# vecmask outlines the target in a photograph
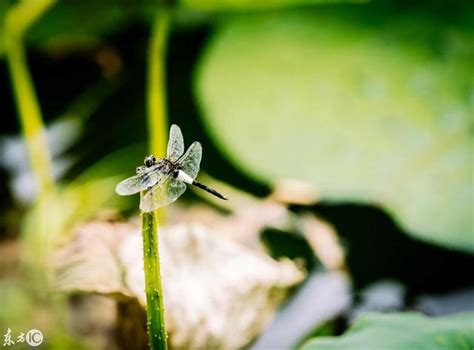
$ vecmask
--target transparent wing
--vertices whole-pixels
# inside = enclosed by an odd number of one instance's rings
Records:
[[[160,179],[160,173],[156,170],[157,166],[154,166],[134,176],[128,178],[122,181],[117,185],[115,190],[117,194],[122,195],[131,195],[143,191],[148,188],[156,184]]]
[[[199,169],[202,156],[202,147],[199,142],[195,141],[191,145],[183,156],[179,159],[177,163],[181,166],[182,170],[187,174],[193,179],[198,175]]]
[[[169,139],[167,149],[167,158],[173,162],[177,160],[184,152],[184,142],[182,133],[179,127],[175,124],[173,124],[170,129]]]
[[[140,210],[143,212],[150,212],[154,210],[167,205],[173,202],[178,198],[184,193],[186,189],[186,185],[181,181],[177,179],[170,175],[162,175],[162,176],[158,184],[157,184],[146,192],[143,196],[140,203]]]

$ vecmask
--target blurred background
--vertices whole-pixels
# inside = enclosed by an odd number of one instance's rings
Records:
[[[254,349],[290,349],[411,348],[417,342],[429,348],[474,348],[473,214],[474,16],[473,2],[413,1],[334,2],[302,0],[178,0],[162,5],[151,2],[122,0],[53,2],[0,0],[0,212],[0,331],[3,337],[10,329],[14,347],[26,346],[19,336],[33,328],[43,332],[43,348],[74,349],[147,348],[137,197],[118,197],[114,185],[134,172],[149,152],[152,66],[164,67],[166,79],[157,91],[166,100],[166,117],[161,132],[164,136],[173,122],[182,128],[186,145],[199,139],[204,149],[199,179],[231,197],[227,204],[191,189],[165,211],[161,241],[167,324],[171,348]],[[149,47],[163,35],[162,50],[155,57]],[[152,30],[154,23],[170,22],[164,34]]]

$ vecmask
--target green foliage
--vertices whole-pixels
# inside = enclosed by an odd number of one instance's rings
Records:
[[[28,34],[28,40],[31,44],[51,47],[70,48],[93,45],[106,36],[121,31],[128,23],[142,21],[147,23],[153,21],[153,14],[157,8],[157,3],[142,1],[129,2],[117,0],[98,1],[90,0],[57,2],[52,7],[40,20],[35,23],[34,27]],[[182,0],[176,2],[178,10],[204,11],[208,12],[219,11],[230,11],[276,9],[306,5],[317,5],[324,3],[342,1],[328,0],[267,0],[263,1],[243,0]],[[14,0],[0,0],[0,27],[7,8],[12,4]],[[0,58],[3,51],[2,37],[0,29]],[[364,0],[347,0],[342,2],[361,2]]]
[[[42,295],[33,294],[31,280],[26,280],[20,281],[17,279],[2,278],[0,281],[0,300],[2,300],[2,306],[0,309],[0,324],[2,328],[2,333],[6,332],[7,328],[11,328],[13,334],[14,346],[20,349],[26,349],[26,346],[21,346],[19,342],[16,342],[18,336],[21,332],[25,333],[30,329],[35,328],[39,328],[45,336],[42,347],[49,349],[91,349],[86,342],[70,334],[68,330],[68,322],[65,322],[64,313],[59,312],[63,297],[58,295],[46,298],[47,292],[43,284]]]
[[[115,1],[97,1],[88,0],[84,1],[79,1],[57,2],[35,25],[28,35],[29,42],[35,44],[69,46],[76,46],[87,45],[96,42],[104,36],[115,32],[122,29],[127,20],[135,13],[136,8],[132,6],[125,6],[125,2]]]
[[[232,11],[241,10],[252,10],[275,9],[300,6],[305,5],[315,5],[323,3],[346,2],[363,2],[363,0],[351,0],[347,1],[327,0],[181,0],[180,4],[185,8],[196,10],[213,10],[211,11],[222,10]]]
[[[3,56],[4,52],[4,24],[5,14],[6,16],[9,1],[7,0],[0,0],[0,58]]]
[[[468,25],[470,20],[448,23],[425,14],[384,17],[376,13],[323,9],[317,12],[292,12],[269,15],[238,17],[218,28],[198,67],[196,89],[207,127],[229,159],[259,180],[271,183],[283,178],[294,178],[310,182],[324,199],[381,203],[408,231],[417,237],[443,245],[474,252],[472,225],[472,151],[474,147],[470,126],[472,122],[474,77],[471,73],[474,56],[474,36]]]
[[[344,335],[337,337],[327,337],[315,338],[309,341],[303,346],[301,350],[334,350],[338,349],[365,350],[377,349],[392,350],[408,349],[413,350],[458,349],[472,349],[474,345],[474,313],[467,313],[441,318],[431,318],[415,313],[400,313],[396,314],[368,314],[360,317],[355,323]]]

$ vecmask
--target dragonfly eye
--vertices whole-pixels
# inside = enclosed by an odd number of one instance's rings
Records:
[[[144,162],[146,166],[146,167],[150,167],[154,165],[155,165],[156,161],[156,160],[155,156],[151,155],[146,157]]]

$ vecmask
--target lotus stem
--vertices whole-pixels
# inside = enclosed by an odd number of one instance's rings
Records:
[[[34,22],[55,3],[51,0],[39,0],[30,2],[26,1],[20,2],[9,9],[4,22],[4,36],[5,52],[16,102],[18,112],[23,134],[26,141],[32,171],[37,180],[39,196],[49,193],[54,187],[54,181],[51,155],[47,144],[46,133],[37,96],[34,87],[31,75],[29,71],[23,39],[24,35]]]
[[[167,349],[167,336],[164,317],[163,295],[160,272],[159,245],[158,234],[158,222],[156,212],[142,213],[142,226],[143,248],[145,279],[145,288],[147,304],[147,325],[149,338],[150,348],[154,350],[159,349]]]
[[[148,57],[148,120],[150,147],[151,153],[161,157],[166,156],[166,132],[167,128],[166,107],[166,82],[165,73],[167,40],[170,22],[170,13],[168,8],[160,8],[155,16],[152,27]],[[142,225],[143,247],[144,267],[146,288],[145,288],[147,304],[147,325],[150,347],[152,349],[167,349],[167,335],[165,325],[163,301],[163,294],[161,281],[158,230],[158,221],[163,222],[163,213],[161,209],[150,213],[142,213]]]

